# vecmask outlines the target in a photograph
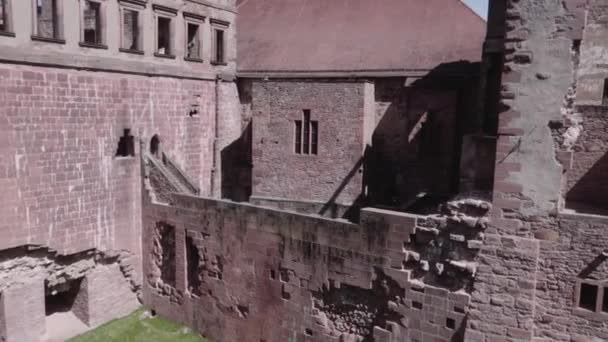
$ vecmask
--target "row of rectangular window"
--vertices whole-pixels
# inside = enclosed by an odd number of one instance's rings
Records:
[[[139,0],[120,0],[121,39],[120,51],[143,54],[143,36],[141,26],[140,13],[146,3]],[[64,43],[61,23],[62,15],[58,0],[33,0],[35,6],[34,35],[31,36],[33,40]],[[102,1],[86,0],[82,2],[81,15],[81,46],[99,48],[108,48],[104,45],[105,37],[104,13]],[[153,5],[155,16],[156,45],[155,56],[174,58],[173,33],[173,19],[177,14],[177,10],[159,5]],[[185,60],[202,61],[202,38],[201,27],[205,20],[203,16],[187,13],[182,13],[186,23],[185,30],[186,37],[185,50]],[[230,24],[221,20],[211,19],[213,38],[213,54],[212,62],[218,64],[225,64],[225,30]],[[10,31],[10,0],[0,0],[0,32],[9,33],[14,36]]]

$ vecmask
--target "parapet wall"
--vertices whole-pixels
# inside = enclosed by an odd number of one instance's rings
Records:
[[[484,215],[490,208],[482,201],[461,201],[447,208],[442,215],[419,216],[374,209],[362,209],[361,225],[229,202],[178,195],[174,195],[174,205],[168,206],[144,201],[144,303],[161,314],[196,329],[216,342],[251,341],[281,342],[290,341],[416,341],[439,340],[462,341],[472,285],[476,270],[475,257],[481,247],[480,234],[488,225]]]

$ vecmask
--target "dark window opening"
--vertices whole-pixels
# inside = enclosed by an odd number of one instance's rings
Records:
[[[597,298],[598,292],[598,286],[584,283],[582,283],[580,287],[580,292],[579,307],[593,311],[595,311],[596,307]]]
[[[318,154],[318,122],[314,121],[311,121],[311,154],[315,154],[314,155]]]
[[[423,288],[412,287],[411,290],[415,292],[424,293],[425,291],[425,289]]]
[[[124,157],[135,156],[135,150],[134,137],[130,133],[130,129],[125,129],[123,135],[120,139],[118,143],[118,148],[116,154],[117,157]]]
[[[47,317],[57,313],[64,313],[71,312],[78,316],[86,307],[86,295],[82,296],[79,296],[81,289],[82,278],[73,280],[57,285],[50,286],[47,280],[45,283],[45,312]]]
[[[285,300],[290,300],[291,298],[291,294],[289,292],[285,291],[285,285],[283,285],[282,290],[282,298]]]
[[[187,287],[191,293],[195,295],[200,296],[201,292],[200,291],[201,281],[199,271],[200,262],[199,251],[192,238],[190,237],[186,237],[187,273],[187,280],[188,282]]]
[[[423,306],[423,304],[419,302],[415,301],[414,302],[413,300],[412,305],[415,309],[421,310]]]
[[[302,153],[302,121],[300,120],[296,120],[295,123],[295,153],[300,154]]]
[[[0,0],[0,31],[9,31],[8,22],[8,11],[6,2],[9,0]]]
[[[305,329],[305,334],[308,336],[313,336],[313,332],[312,329],[308,328]]]
[[[139,12],[134,10],[124,9],[123,12],[123,27],[122,48],[129,50],[141,50],[139,42]]]
[[[101,34],[102,30],[101,25],[101,4],[96,2],[90,1],[85,1],[84,6],[83,21],[84,31],[83,38],[85,43],[99,45],[103,43]]]
[[[215,29],[215,52],[214,54],[215,62],[220,63],[224,63],[225,61],[224,51],[225,47],[224,36],[224,31],[219,29]]]
[[[60,38],[59,35],[59,28],[57,6],[57,0],[37,0],[36,12],[37,26],[37,36],[45,38],[51,38],[56,39]]]
[[[602,311],[604,312],[608,312],[608,288],[603,288],[603,296]]]
[[[603,95],[603,105],[608,105],[608,79],[606,79],[604,80]]]
[[[295,120],[295,154],[307,154],[318,155],[318,122],[311,120],[311,110],[303,110],[303,120]]]
[[[463,314],[465,313],[465,309],[461,307],[457,306],[455,306],[454,309],[455,312],[459,313],[463,313]]]
[[[187,26],[187,57],[193,59],[201,59],[201,55],[200,50],[201,50],[200,37],[200,26],[192,23],[188,23]]]
[[[171,53],[171,19],[169,18],[159,16],[157,22],[157,54],[170,55]]]
[[[276,280],[276,275],[274,270],[270,270],[270,279]]]
[[[304,110],[304,115],[303,134],[304,138],[303,143],[303,154],[309,154],[310,138],[309,140],[310,134],[310,110]]]
[[[446,327],[449,329],[455,329],[456,324],[455,320],[451,318],[447,318],[446,321]]]
[[[154,135],[151,140],[150,143],[150,154],[155,157],[158,158],[160,158],[160,137],[159,139],[158,135]]]
[[[175,245],[175,229],[173,226],[162,224],[160,227],[160,245],[162,253],[160,269],[161,271],[161,278],[164,283],[169,285],[175,288],[176,280]]]

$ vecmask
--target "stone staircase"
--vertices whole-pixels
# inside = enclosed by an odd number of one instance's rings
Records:
[[[159,158],[146,152],[145,159],[148,170],[148,176],[157,199],[163,202],[172,202],[170,193],[176,193],[194,195],[200,195],[200,190],[181,168],[170,158],[164,152]]]

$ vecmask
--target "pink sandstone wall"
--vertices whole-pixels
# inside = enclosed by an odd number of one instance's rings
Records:
[[[160,135],[162,149],[186,171],[204,191],[209,189],[215,110],[214,82],[57,69],[4,65],[0,69],[0,110],[3,114],[0,118],[0,186],[3,190],[0,229],[0,249],[29,244],[44,245],[64,253],[71,253],[92,248],[125,250],[140,254],[140,161],[139,141],[147,150],[152,134]],[[115,158],[118,142],[127,127],[135,137],[136,156],[132,158]],[[194,117],[188,116],[192,103],[200,104],[199,115]]]
[[[293,200],[315,201],[323,204],[332,202],[349,205],[353,203],[362,192],[363,171],[362,159],[365,146],[363,134],[365,81],[317,80],[313,81],[297,80],[285,80],[269,81],[255,80],[252,85],[253,131],[252,147],[253,159],[253,197]],[[318,155],[308,155],[296,154],[294,148],[295,120],[302,120],[304,108],[311,111],[311,120],[318,121],[319,129]]]
[[[151,256],[144,259],[144,304],[161,315],[189,326],[216,342],[251,341],[281,342],[290,341],[399,341],[462,341],[475,265],[471,262],[481,247],[481,232],[487,227],[484,215],[490,207],[482,201],[465,201],[454,203],[443,215],[419,216],[374,209],[363,209],[360,225],[252,206],[174,194],[173,206],[144,202],[144,255]]]

